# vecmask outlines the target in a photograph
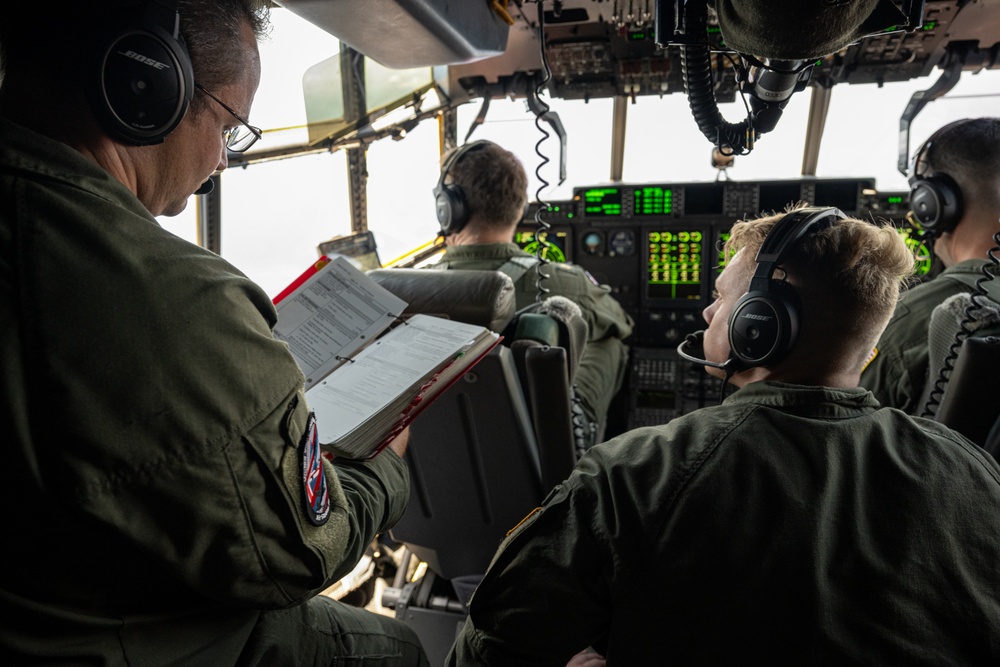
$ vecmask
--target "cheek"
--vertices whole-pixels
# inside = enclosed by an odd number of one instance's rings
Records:
[[[706,352],[719,356],[727,355],[729,350],[728,335],[728,310],[715,309],[710,313],[706,311],[706,319],[709,323],[705,336],[704,342]]]

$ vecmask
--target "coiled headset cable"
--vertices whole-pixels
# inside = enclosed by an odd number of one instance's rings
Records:
[[[930,393],[920,414],[921,417],[935,417],[964,341],[974,333],[972,326],[976,322],[978,311],[984,309],[989,299],[985,284],[995,279],[1000,266],[1000,231],[993,235],[995,245],[987,253],[989,261],[982,266],[981,271],[982,275],[976,280],[975,291],[971,293],[969,305],[965,309],[957,331]]]

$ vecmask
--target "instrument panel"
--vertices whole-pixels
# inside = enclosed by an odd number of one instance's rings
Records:
[[[661,422],[718,400],[719,382],[707,376],[702,368],[679,360],[675,347],[690,333],[705,327],[701,312],[710,302],[712,290],[723,261],[721,249],[735,221],[780,211],[797,202],[836,207],[856,218],[891,221],[912,244],[919,244],[919,238],[905,223],[908,192],[879,193],[872,178],[846,179],[804,179],[785,181],[640,184],[617,184],[575,188],[572,200],[549,202],[547,209],[533,202],[519,227],[516,242],[533,253],[540,249],[550,261],[569,261],[584,267],[599,283],[606,285],[636,322],[631,344],[631,370],[627,386],[628,416],[620,430]],[[925,251],[926,271],[931,269]],[[536,236],[548,242],[539,245]]]

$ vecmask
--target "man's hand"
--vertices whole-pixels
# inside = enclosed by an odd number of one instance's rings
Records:
[[[604,657],[590,649],[587,649],[577,654],[568,662],[566,667],[604,667],[606,662]]]
[[[407,448],[410,435],[410,430],[408,426],[400,432],[390,443],[388,447],[401,457],[404,455]]]

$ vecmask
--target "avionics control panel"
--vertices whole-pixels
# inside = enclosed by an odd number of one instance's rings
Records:
[[[584,267],[598,283],[605,284],[637,323],[631,340],[631,370],[628,389],[629,409],[628,428],[649,423],[659,423],[718,399],[719,382],[707,376],[702,368],[681,361],[674,350],[687,334],[705,327],[701,312],[710,303],[713,286],[724,260],[721,250],[734,222],[786,209],[797,202],[838,207],[848,215],[864,219],[892,221],[916,248],[920,240],[904,224],[907,192],[878,193],[873,179],[807,179],[783,181],[652,184],[615,184],[575,188],[572,200],[553,202],[536,216],[540,206],[532,203],[519,228],[517,241],[532,253],[538,251],[552,261],[569,261]]]

